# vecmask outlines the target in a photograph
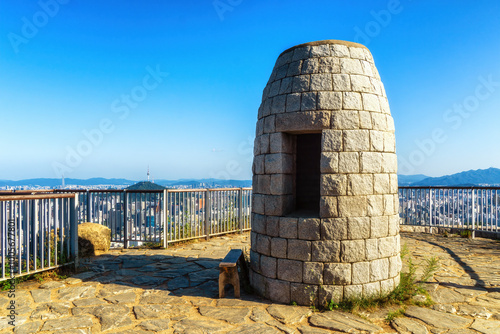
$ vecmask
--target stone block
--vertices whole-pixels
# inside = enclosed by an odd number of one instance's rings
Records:
[[[260,270],[262,274],[263,275],[269,278],[276,278],[277,264],[277,260],[276,258],[262,255],[261,257],[260,255]]]
[[[266,234],[266,216],[260,214],[254,213],[252,215],[252,231],[261,234]]]
[[[266,221],[266,233],[267,235],[276,237],[279,236],[279,217],[271,216],[267,216]]]
[[[258,234],[257,237],[257,252],[261,254],[261,255],[265,255],[269,256],[270,254],[270,244],[271,238],[268,236],[260,234]]]
[[[389,258],[389,271],[388,276],[389,278],[393,278],[399,275],[401,268],[402,264],[401,257],[398,255],[397,255]]]
[[[350,110],[339,110],[332,113],[331,118],[331,129],[348,130],[354,130],[359,129],[359,118],[358,111]]]
[[[398,275],[393,278],[394,284],[394,288],[397,288],[399,286],[400,282],[400,275]]]
[[[270,152],[268,153],[293,153],[293,146],[292,137],[285,133],[280,132],[276,133],[270,134],[269,140]]]
[[[262,117],[266,117],[272,114],[271,113],[272,98],[269,98],[265,100],[262,105]],[[263,130],[262,131],[263,133]]]
[[[302,67],[302,74],[309,74],[318,73],[319,63],[318,59],[316,58],[310,58],[305,60],[304,61]]]
[[[372,123],[371,113],[366,111],[359,111],[360,123],[360,128],[365,129],[371,129],[373,128]]]
[[[341,59],[340,60],[340,67],[341,73],[350,74],[363,74],[363,69],[359,60],[357,59],[343,58]]]
[[[350,78],[351,79],[352,91],[358,92],[369,93],[374,93],[374,89],[370,80],[370,78],[364,75],[351,75]],[[365,109],[363,110],[371,110],[369,109],[363,108]],[[377,97],[377,101],[378,103],[378,99]]]
[[[272,99],[271,114],[276,114],[283,113],[285,112],[286,100],[286,95],[278,95]]]
[[[317,102],[317,93],[315,92],[305,92],[307,93],[302,93],[301,100],[301,111],[312,111],[316,110]]]
[[[253,271],[261,273],[260,272],[260,254],[251,250],[250,253],[250,267],[251,267]]]
[[[340,217],[359,217],[366,216],[367,210],[367,200],[366,196],[338,196],[338,213]]]
[[[319,262],[304,262],[303,265],[303,282],[307,284],[323,284],[323,263]]]
[[[364,60],[365,59],[365,55],[364,48],[354,47],[349,47],[350,55],[351,58]]]
[[[322,131],[322,142],[321,146],[323,152],[335,152],[342,151],[342,131],[338,130],[334,130],[326,129]]]
[[[253,174],[264,174],[265,172],[265,155],[259,155],[254,157],[252,169],[253,169]]]
[[[287,95],[286,106],[286,112],[295,112],[300,111],[301,107],[301,93],[292,93],[294,94],[289,94]]]
[[[288,242],[287,258],[291,260],[310,261],[311,257],[311,241],[293,239],[289,239]]]
[[[385,296],[392,292],[394,289],[394,283],[393,279],[389,279],[381,281],[380,282],[380,293]]]
[[[320,195],[334,196],[341,195],[346,195],[347,191],[347,176],[342,174],[321,174]]]
[[[365,151],[370,151],[370,137],[369,130],[343,130],[343,137],[344,151],[356,152]]]
[[[361,173],[380,173],[382,170],[382,153],[374,152],[361,152]]]
[[[287,64],[285,64],[276,68],[276,75],[274,79],[275,80],[279,80],[285,78],[288,70],[289,65]]]
[[[272,238],[271,241],[271,256],[278,258],[287,258],[287,239],[281,238]]]
[[[277,273],[278,279],[290,282],[302,282],[303,270],[303,262],[299,261],[284,259],[278,259],[278,271]]]
[[[270,135],[268,134],[264,134],[260,136],[259,137],[260,153],[262,154],[266,154],[270,153]]]
[[[291,77],[296,76],[301,74],[302,64],[303,66],[303,61],[301,60],[297,61],[295,61],[291,63],[290,63],[287,74],[287,77]]]
[[[348,217],[347,220],[347,235],[348,239],[352,240],[363,239],[363,240],[369,238],[370,234],[370,217]]]
[[[324,269],[323,284],[347,285],[351,283],[352,274],[351,269],[352,264],[348,263],[324,263]]]
[[[380,106],[378,96],[374,94],[364,93],[362,93],[363,107],[364,110],[369,111],[380,112]],[[352,77],[351,80],[353,80]]]
[[[388,217],[386,216],[380,216],[376,217],[372,217],[371,220],[371,238],[380,238],[388,236]]]
[[[352,284],[364,284],[370,282],[370,262],[357,262],[352,264]]]
[[[252,194],[252,211],[257,214],[261,214],[264,215],[265,213],[265,205],[264,203],[265,195],[257,194]]]
[[[320,240],[320,219],[314,218],[299,218],[298,225],[298,237],[299,239],[308,240]]]
[[[330,45],[328,44],[325,44],[321,45],[312,46],[310,56],[313,57],[329,57],[330,55]]]
[[[373,175],[374,187],[374,193],[377,194],[386,194],[390,193],[390,183],[389,174],[375,174]]]
[[[361,285],[347,285],[343,287],[344,289],[343,293],[344,299],[348,300],[351,299],[361,298],[363,293],[363,286]]]
[[[321,196],[320,201],[320,217],[323,218],[333,218],[338,217],[338,210],[337,197],[335,196]]]
[[[332,75],[328,73],[324,74],[312,74],[311,76],[310,89],[313,91],[332,91]]]
[[[347,263],[360,262],[366,260],[365,247],[365,240],[345,240],[341,242],[341,258],[342,262]]]
[[[270,192],[270,182],[271,178],[270,175],[254,175],[252,185],[253,183],[253,191],[257,194],[269,194]]]
[[[379,281],[384,280],[389,278],[389,260],[388,258],[384,258],[382,259],[377,259],[370,262],[370,281]]]
[[[332,57],[324,57],[319,59],[319,63],[318,72],[321,73],[336,73],[334,74],[340,73],[340,62],[338,58]]]
[[[396,154],[392,153],[382,153],[382,160],[381,171],[385,173],[397,173],[397,158]]]
[[[327,111],[308,111],[306,112],[294,113],[290,113],[280,114],[276,115],[276,131],[281,132],[292,132],[315,131],[319,131],[324,129],[328,129],[330,125],[330,113]]]
[[[298,218],[284,217],[280,217],[280,237],[282,238],[293,239],[297,239],[298,235],[297,228]]]
[[[339,262],[340,256],[340,242],[333,240],[326,240],[324,241],[312,241],[312,255],[311,260],[314,262]]]
[[[367,215],[370,216],[380,216],[384,214],[384,199],[383,195],[371,195],[367,196]]]
[[[256,242],[258,233],[257,233],[253,231],[252,230],[250,234],[251,242],[251,250],[255,252],[256,250]],[[254,215],[252,212],[252,216]]]
[[[371,143],[370,150],[372,151],[379,152],[383,152],[384,150],[384,146],[385,134],[387,133],[380,131],[376,130],[372,130],[371,132],[370,130],[370,145]]]
[[[333,87],[334,91],[338,92],[347,91],[345,92],[351,91],[351,85],[350,76],[347,74],[334,74],[332,75]]]
[[[389,174],[390,180],[390,190],[389,192],[393,194],[398,194],[398,181],[397,174],[393,173],[391,174]]]
[[[317,102],[317,106],[318,110],[338,110],[342,109],[342,93],[340,92],[334,92],[320,91],[319,93],[318,91]]]
[[[332,56],[337,57],[350,57],[350,53],[348,47],[344,45],[338,44],[331,44],[330,46],[331,54]]]
[[[321,219],[321,240],[345,240],[347,237],[347,218],[328,218],[326,219]]]
[[[317,306],[318,298],[318,286],[311,285],[299,283],[291,283],[290,286],[291,296],[292,302],[296,302],[298,305],[313,306],[311,305]]]
[[[264,133],[271,133],[276,131],[275,122],[276,117],[275,115],[271,115],[264,118]]]
[[[363,297],[376,297],[380,295],[380,282],[370,282],[372,283],[363,284]]]
[[[293,175],[289,174],[272,174],[270,177],[270,193],[273,195],[283,195],[292,194],[293,192]]]
[[[287,96],[283,94],[288,94],[292,93],[293,82],[293,78],[291,77],[287,77],[283,79],[282,80],[281,82],[279,94],[285,96]]]
[[[395,237],[387,237],[383,238],[378,239],[379,255],[380,258],[385,257],[389,257],[394,256],[399,249],[397,246]]]
[[[265,296],[266,286],[267,282],[265,277],[251,270],[249,271],[250,281],[253,288],[254,288],[258,295],[263,296]]]
[[[279,94],[280,87],[281,81],[282,80],[277,80],[279,81],[274,81],[271,85],[269,90],[268,97],[269,98],[273,97]]]
[[[339,155],[339,166],[338,168],[340,173],[358,173],[360,169],[360,164],[359,153],[357,152],[340,152]]]
[[[386,115],[387,128],[387,132],[388,131],[392,133],[395,132],[395,128],[394,121],[391,115]]]
[[[390,110],[388,101],[386,97],[384,96],[379,96],[379,101],[381,109],[381,112],[385,114],[390,114]]]
[[[331,302],[338,303],[342,301],[343,297],[343,293],[344,287],[342,286],[328,285],[324,285],[319,287],[319,304],[322,306],[326,307]]]
[[[290,282],[287,282],[275,279],[271,279],[267,278],[266,281],[266,291],[265,296],[270,299],[276,302],[286,304],[290,304],[291,300],[290,295]]]
[[[310,57],[311,47],[312,46],[304,46],[302,47],[296,48],[292,51],[294,52],[293,55],[292,59],[293,61],[306,59]]]
[[[282,216],[285,212],[285,203],[286,199],[284,195],[279,196],[277,195],[267,195],[269,196],[265,196],[265,214],[269,216]]]
[[[399,234],[400,226],[400,221],[401,219],[398,213],[397,215],[395,215],[389,216],[388,227],[388,235],[390,236],[394,236],[398,234]]]
[[[366,239],[365,242],[366,252],[365,250],[367,260],[373,260],[379,258],[378,239]]]
[[[310,91],[310,75],[300,75],[293,78],[292,91],[294,93],[300,93]]]
[[[387,131],[387,124],[386,115],[381,113],[373,112],[371,113],[372,119],[373,130]]]
[[[392,215],[398,212],[394,206],[394,198],[392,194],[389,195],[383,195],[384,197],[384,215]]]
[[[395,153],[395,137],[394,133],[388,132],[384,132],[383,139],[384,147],[384,151],[386,152]]]
[[[339,172],[339,153],[333,152],[322,152],[320,160],[320,172],[323,173],[335,173]]]
[[[287,64],[288,64],[292,61],[293,55],[293,51],[289,51],[280,55],[276,63],[276,66],[281,66]]]
[[[347,195],[351,195],[355,196],[360,195],[370,195],[374,193],[373,176],[370,174],[352,174],[348,176],[347,187]]]
[[[266,174],[291,174],[293,171],[293,157],[291,154],[281,153],[270,154],[266,155],[265,160],[265,168]]]
[[[347,110],[351,109],[352,110],[358,110],[362,109],[362,104],[361,95],[360,93],[352,92],[346,91],[348,92],[343,92],[343,109]]]

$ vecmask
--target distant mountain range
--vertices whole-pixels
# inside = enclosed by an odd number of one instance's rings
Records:
[[[153,182],[156,184],[167,187],[251,187],[253,181],[249,180],[226,180],[209,178],[211,179],[190,179],[168,180],[160,179]],[[129,180],[127,179],[101,178],[81,179],[65,178],[65,186],[97,186],[104,185],[124,187],[134,185],[140,181]],[[34,187],[49,187],[53,188],[60,187],[62,183],[62,179],[48,178],[35,178],[15,181],[7,180],[0,180],[0,187],[10,186],[11,187],[21,186]]]
[[[494,186],[500,185],[500,169],[496,168],[490,168],[488,169],[471,170],[449,175],[438,177],[428,177],[424,175],[398,175],[398,180],[399,186],[483,186],[487,185]]]

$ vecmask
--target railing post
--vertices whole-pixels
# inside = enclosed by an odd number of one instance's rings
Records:
[[[87,197],[86,197],[87,215],[87,222],[93,222],[91,221],[92,217],[91,208],[91,203],[90,192],[88,188],[86,191]]]
[[[475,206],[476,198],[474,189],[472,189],[472,232],[471,234],[473,239],[475,236],[475,224],[476,214],[475,210],[476,204]]]
[[[74,194],[74,197],[70,198],[70,246],[71,244],[70,253],[71,257],[74,262],[74,266],[75,270],[77,269],[79,264],[78,253],[78,226],[77,222],[78,202],[78,194]]]
[[[124,199],[123,204],[124,202],[123,213],[123,235],[124,235],[123,239],[124,243],[124,247],[125,249],[128,248],[128,202],[127,193],[124,189]]]
[[[243,233],[243,197],[243,188],[239,188],[238,193],[239,208],[238,213],[238,218],[239,224],[240,234]]]
[[[429,228],[429,232],[432,233],[432,221],[433,223],[432,214],[432,188],[429,188]]]
[[[163,205],[163,214],[164,220],[163,229],[164,233],[163,240],[163,248],[167,248],[168,246],[168,208],[169,206],[167,202],[168,200],[168,189],[163,190],[163,198],[164,196]]]
[[[207,189],[205,193],[205,224],[206,240],[209,240],[210,236],[210,214],[211,210],[210,197],[210,189]]]

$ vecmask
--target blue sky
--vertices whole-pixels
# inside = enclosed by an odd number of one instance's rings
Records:
[[[437,176],[472,169],[500,167],[499,141],[500,137],[500,2],[496,1],[292,1],[223,0],[211,1],[122,1],[21,0],[0,2],[0,179],[14,179],[66,176],[76,178],[105,177],[145,179],[147,165],[156,179],[198,178],[207,177],[246,179],[251,177],[252,147],[261,95],[278,55],[291,46],[316,40],[337,39],[361,42],[371,50],[386,89],[395,123],[400,173]]]

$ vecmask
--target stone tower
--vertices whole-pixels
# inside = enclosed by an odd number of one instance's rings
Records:
[[[390,292],[398,284],[401,269],[399,227],[399,209],[394,126],[384,88],[369,50],[360,44],[342,41],[328,40],[299,45],[285,51],[279,56],[264,92],[258,113],[253,166],[253,194],[251,248],[251,283],[258,293],[276,302],[287,303],[294,301],[300,305],[321,304],[355,296],[367,296]]]

